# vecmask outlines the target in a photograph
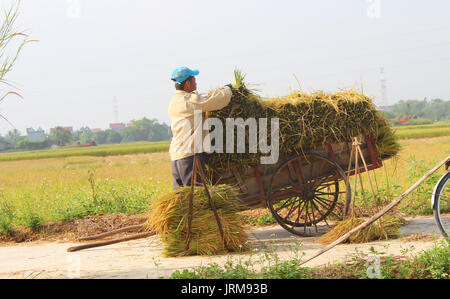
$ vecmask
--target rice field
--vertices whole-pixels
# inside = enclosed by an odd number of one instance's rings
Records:
[[[22,226],[30,228],[38,228],[41,224],[52,221],[67,221],[92,215],[118,213],[134,214],[146,212],[151,200],[172,190],[172,181],[169,154],[165,151],[156,153],[109,156],[71,156],[54,158],[16,159],[0,161],[0,234],[6,234],[15,226]],[[450,136],[433,138],[400,140],[402,149],[398,158],[385,161],[385,168],[376,170],[378,186],[382,194],[391,199],[402,192],[437,162],[450,154]],[[431,212],[429,205],[429,195],[434,183],[441,174],[437,174],[402,204],[399,208],[407,214],[426,214]]]
[[[429,138],[400,140],[401,148],[400,154],[397,157],[384,161],[384,167],[371,172],[374,187],[378,190],[379,204],[385,204],[398,196],[417,181],[429,170],[438,164],[442,160],[450,155],[450,136]],[[402,201],[398,208],[399,210],[407,215],[427,215],[432,214],[430,203],[431,194],[434,187],[438,180],[444,172],[444,167],[431,176],[410,195]],[[367,175],[363,173],[362,177],[365,191],[364,196],[360,187],[358,187],[356,204],[367,206],[373,208],[372,200],[372,196],[369,190]],[[352,177],[351,184],[353,185],[354,177]]]
[[[0,234],[8,233],[12,227],[21,225],[28,228],[37,228],[40,224],[52,221],[68,221],[90,215],[118,213],[135,214],[145,212],[149,204],[149,200],[171,190],[172,186],[169,157],[167,153],[144,154],[100,157],[69,157],[33,160],[7,161],[0,162]]]
[[[404,126],[394,127],[397,137],[401,139],[424,138],[444,136],[450,136],[450,122],[439,122],[434,124],[426,125]]]
[[[98,156],[103,157],[117,155],[123,155],[147,153],[161,152],[168,151],[170,143],[170,141],[163,141],[159,142],[140,142],[119,144],[107,145],[102,145],[91,147],[66,147],[54,149],[18,152],[0,153],[0,161],[34,160],[35,159],[60,158],[83,156]]]
[[[5,161],[34,160],[38,159],[63,158],[85,156],[91,156],[104,157],[118,155],[125,155],[140,154],[162,152],[168,152],[170,141],[163,141],[161,142],[140,142],[120,144],[105,145],[101,145],[94,147],[66,147],[54,149],[18,152],[10,152],[0,153],[0,162]],[[427,138],[445,136],[450,136],[450,122],[442,122],[429,125],[405,126],[394,127],[398,139],[408,139]]]

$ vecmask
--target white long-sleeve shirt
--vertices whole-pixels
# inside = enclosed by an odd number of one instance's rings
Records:
[[[219,110],[227,106],[231,99],[232,93],[231,88],[227,87],[219,88],[210,93],[207,97],[203,98],[196,92],[189,93],[181,90],[177,90],[169,105],[168,111],[173,135],[169,151],[171,160],[174,161],[194,155],[194,143],[203,142],[203,140],[195,140],[194,136],[199,136],[195,133],[202,132],[200,136],[205,137],[203,129],[204,112]],[[203,122],[194,122],[194,116],[195,112],[203,114]]]

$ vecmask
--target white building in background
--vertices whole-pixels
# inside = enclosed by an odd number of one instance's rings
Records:
[[[46,138],[44,130],[41,128],[37,128],[39,129],[35,130],[32,128],[27,128],[27,140],[30,142],[41,142],[46,140]]]
[[[13,147],[12,144],[9,143],[5,141],[0,140],[0,151],[8,149],[8,148],[12,148]]]
[[[115,131],[119,132],[125,128],[126,127],[125,123],[112,123],[109,125],[110,129],[111,129]]]

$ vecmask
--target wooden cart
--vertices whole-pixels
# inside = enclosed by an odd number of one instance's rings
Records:
[[[389,157],[381,157],[377,154],[373,139],[365,135],[358,138],[362,155],[366,163],[366,167],[361,163],[357,163],[360,167],[356,170],[352,157],[353,141],[331,144],[317,148],[313,151],[280,159],[277,164],[265,165],[254,164],[242,169],[235,168],[228,172],[222,173],[212,173],[212,184],[228,183],[236,187],[239,191],[240,202],[249,209],[267,206],[278,223],[286,230],[296,235],[305,236],[311,235],[310,231],[314,227],[317,233],[317,224],[323,221],[331,214],[345,216],[349,210],[351,198],[351,192],[348,177],[355,174],[382,167],[382,159]],[[71,247],[66,250],[70,252],[112,244],[146,237],[153,234],[153,232],[143,232],[127,237]],[[94,240],[122,232],[145,228],[145,223],[120,229],[80,239],[78,240]],[[211,197],[207,191],[211,206],[214,212],[223,238],[223,232],[218,215]],[[196,167],[200,163],[199,159],[194,159],[194,174]],[[200,166],[201,177],[206,177]],[[190,202],[190,210],[192,210],[192,196]],[[208,190],[204,181],[203,186]],[[186,241],[189,245],[189,236]],[[193,194],[193,186],[190,193]]]
[[[313,225],[317,233],[317,224],[322,221],[326,222],[326,218],[332,213],[339,216],[345,216],[349,210],[351,198],[351,192],[348,177],[355,174],[355,162],[351,163],[352,141],[318,147],[313,151],[295,155],[281,159],[275,164],[268,165],[258,164],[250,165],[243,170],[235,168],[227,173],[213,173],[213,184],[228,182],[238,189],[241,203],[250,209],[267,206],[275,219],[283,228],[294,234],[307,237]],[[382,167],[382,159],[378,157],[373,139],[365,135],[359,137],[360,147],[368,170]],[[358,163],[359,167],[358,174],[366,171],[362,163]]]

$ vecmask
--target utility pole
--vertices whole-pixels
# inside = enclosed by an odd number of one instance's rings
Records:
[[[117,98],[118,97],[114,96],[113,101],[113,110],[114,118],[114,122],[117,123],[119,122],[119,111]]]
[[[387,97],[387,90],[386,79],[384,69],[384,67],[381,67],[380,72],[380,79],[381,97],[381,101],[380,106],[387,106],[389,105]]]

